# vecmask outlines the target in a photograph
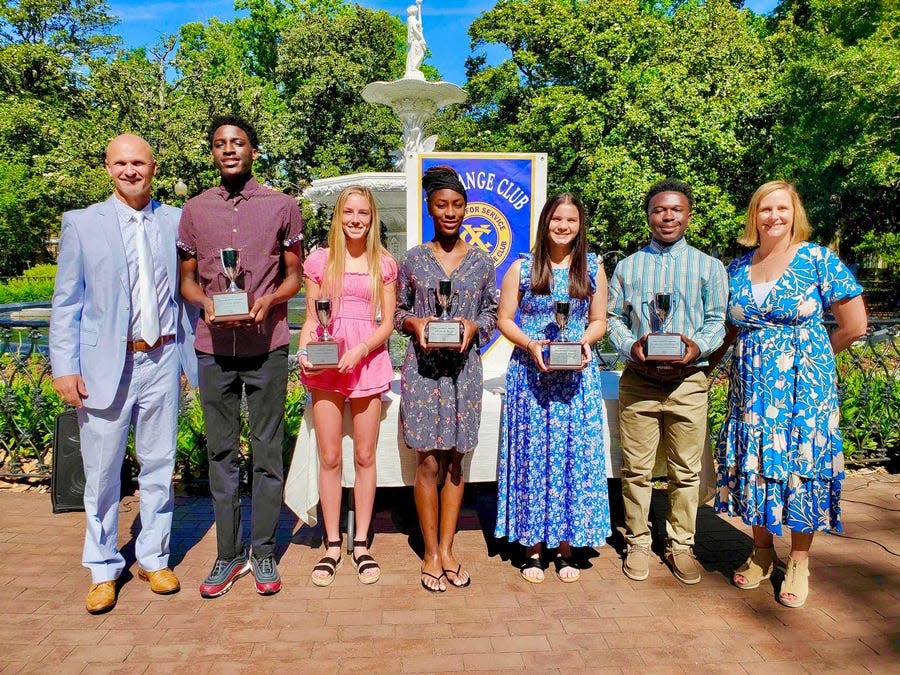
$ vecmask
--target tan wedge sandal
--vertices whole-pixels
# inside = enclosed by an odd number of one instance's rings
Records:
[[[785,606],[793,608],[797,608],[803,606],[808,596],[809,590],[808,577],[809,579],[808,561],[808,557],[798,561],[790,557],[787,562],[787,566],[785,574],[785,578],[778,597],[779,602]],[[789,594],[794,596],[795,600],[789,600],[785,598],[785,594]]]
[[[766,548],[754,548],[752,554],[741,567],[736,570],[732,579],[734,585],[743,590],[751,590],[759,587],[762,581],[770,578],[779,561],[774,546]],[[738,574],[744,578],[743,584],[737,581]]]

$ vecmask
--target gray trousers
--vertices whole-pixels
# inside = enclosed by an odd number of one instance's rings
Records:
[[[284,411],[288,371],[288,347],[284,346],[269,353],[250,357],[232,357],[198,353],[199,386],[206,427],[209,462],[209,481],[213,500],[216,525],[218,558],[229,560],[241,554],[243,549],[239,485],[240,406],[242,390],[247,397],[252,458],[251,543],[253,555],[259,560],[273,553],[282,500],[283,484],[283,465]]]
[[[121,380],[115,398],[106,409],[89,408],[90,398],[85,399],[85,406],[77,410],[85,477],[84,504],[87,524],[82,563],[91,571],[92,583],[118,579],[127,562],[118,548],[119,503],[121,494],[120,474],[130,427],[134,428],[136,453],[139,465],[140,509],[141,531],[135,542],[135,552],[139,565],[145,570],[156,571],[168,566],[170,537],[174,506],[172,479],[174,465],[179,398],[179,356],[176,344],[168,344],[153,351],[127,354]]]

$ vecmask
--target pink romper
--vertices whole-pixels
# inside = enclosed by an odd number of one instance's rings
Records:
[[[372,336],[378,326],[372,313],[371,292],[368,274],[344,272],[341,299],[333,299],[333,313],[329,330],[333,339],[339,343],[341,355]],[[324,370],[314,375],[301,375],[302,382],[307,388],[335,391],[349,398],[372,396],[388,390],[393,377],[393,370],[385,344],[381,345],[361,360],[354,370],[347,373],[341,373],[335,368]],[[321,248],[311,253],[304,263],[304,275],[321,286],[329,249]],[[385,285],[396,282],[398,268],[396,262],[391,256],[382,256],[381,263],[382,277]],[[314,337],[321,339],[322,327],[318,325]],[[385,317],[385,321],[391,321],[393,317]]]

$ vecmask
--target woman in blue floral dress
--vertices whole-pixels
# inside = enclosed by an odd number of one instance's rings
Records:
[[[806,242],[810,229],[799,195],[791,184],[777,180],[762,185],[751,198],[741,244],[758,247],[733,261],[728,269],[730,280],[728,317],[731,327],[726,342],[737,336],[731,370],[728,416],[718,439],[718,486],[716,510],[739,516],[753,528],[754,548],[752,555],[735,573],[732,581],[741,589],[757,588],[778,564],[772,536],[782,534],[782,524],[791,529],[791,551],[778,601],[789,607],[801,607],[808,594],[808,553],[816,530],[841,531],[840,494],[844,470],[834,355],[865,333],[867,323],[861,288],[845,265],[828,249]],[[829,335],[823,324],[822,314],[830,308],[839,326]]]
[[[563,193],[549,200],[541,212],[534,251],[512,264],[502,282],[497,325],[504,336],[515,344],[507,372],[506,395],[498,468],[498,495],[496,536],[525,544],[528,553],[520,574],[527,581],[538,584],[544,580],[542,548],[558,549],[553,560],[559,580],[574,583],[581,573],[572,557],[570,546],[600,546],[611,533],[603,436],[602,397],[598,364],[591,356],[591,347],[606,331],[607,279],[598,258],[587,252],[584,210],[577,198]],[[581,343],[581,368],[576,370],[548,370],[546,346],[554,338]],[[570,301],[571,312],[565,332],[561,337],[554,316],[555,301]]]

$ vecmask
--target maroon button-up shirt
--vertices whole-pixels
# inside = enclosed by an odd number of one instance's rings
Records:
[[[185,203],[181,215],[178,246],[183,251],[197,259],[199,282],[208,296],[225,291],[229,283],[223,271],[220,255],[221,248],[234,248],[240,251],[240,273],[238,285],[249,293],[251,306],[256,298],[274,291],[283,281],[282,251],[297,244],[302,238],[303,221],[297,204],[294,199],[251,178],[239,193],[232,194],[223,186],[208,189]],[[237,327],[210,327],[202,320],[197,323],[195,347],[199,352],[229,356],[253,356],[267,353],[289,343],[290,337],[287,321],[287,304],[283,303],[271,307],[263,323]]]

